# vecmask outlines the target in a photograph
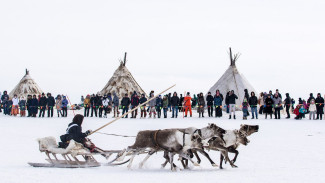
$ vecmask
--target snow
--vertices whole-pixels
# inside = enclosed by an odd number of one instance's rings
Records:
[[[164,161],[161,153],[155,154],[148,160],[143,169],[138,169],[138,163],[143,159],[144,155],[135,158],[132,170],[128,170],[126,165],[115,167],[102,166],[97,168],[79,169],[37,168],[30,167],[26,162],[45,162],[45,154],[41,154],[38,150],[36,139],[40,137],[53,136],[58,140],[60,135],[64,133],[67,126],[73,116],[72,111],[67,118],[54,118],[50,119],[11,117],[0,114],[0,136],[2,147],[0,153],[0,182],[6,183],[15,182],[45,182],[49,183],[66,182],[162,182],[252,182],[324,182],[323,170],[325,157],[325,150],[324,146],[325,138],[325,121],[310,121],[306,119],[299,121],[291,119],[271,120],[265,120],[261,115],[259,120],[241,120],[238,112],[237,120],[228,120],[226,114],[222,119],[212,118],[198,118],[196,112],[193,118],[163,119],[122,119],[104,128],[101,132],[128,135],[135,135],[139,130],[172,128],[179,127],[203,127],[210,123],[214,123],[226,129],[238,129],[241,124],[260,124],[260,131],[249,137],[251,142],[246,146],[239,146],[240,153],[236,164],[239,168],[231,168],[229,164],[224,165],[224,169],[215,168],[210,165],[207,159],[202,156],[202,162],[200,167],[192,166],[192,170],[182,170],[171,173],[169,163],[164,170],[159,167]],[[95,144],[103,149],[110,150],[122,149],[133,144],[135,138],[127,138],[111,136],[100,134],[95,134],[90,137]],[[91,129],[93,130],[113,119],[86,118],[83,125],[83,130]],[[219,152],[211,151],[209,153],[214,161],[219,165]],[[97,160],[105,164],[105,160],[98,155]],[[181,168],[180,161],[175,162]]]

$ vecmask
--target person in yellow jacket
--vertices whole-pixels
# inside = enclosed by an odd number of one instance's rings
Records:
[[[85,117],[89,117],[90,102],[90,95],[87,95],[85,99],[84,100],[84,115]]]

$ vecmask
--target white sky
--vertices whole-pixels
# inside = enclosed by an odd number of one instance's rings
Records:
[[[242,53],[237,64],[238,68],[258,92],[279,88],[282,94],[289,92],[293,96],[307,98],[310,92],[325,92],[322,83],[325,66],[323,55],[325,38],[325,0],[274,0],[270,1],[262,0],[193,1],[187,0],[130,0],[108,1],[59,0],[51,1],[39,0],[17,1],[0,0],[0,91],[7,89],[9,93],[23,76],[26,68],[30,69],[31,75],[42,89],[47,92],[68,94],[74,102],[78,102],[80,95],[97,92],[103,88],[119,64],[118,60],[123,58],[124,52],[128,52],[128,68],[144,90],[148,92],[153,89],[158,92],[176,83],[177,87],[170,92],[178,91],[206,92],[221,76],[229,66],[228,47],[232,47],[234,52]]]

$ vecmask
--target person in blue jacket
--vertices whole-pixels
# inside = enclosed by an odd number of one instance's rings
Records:
[[[67,113],[68,99],[67,101],[66,96],[63,96],[62,105],[63,117],[67,117]]]
[[[161,96],[160,94],[158,98],[156,98],[156,106],[158,118],[162,117],[161,116],[161,112],[163,105]]]

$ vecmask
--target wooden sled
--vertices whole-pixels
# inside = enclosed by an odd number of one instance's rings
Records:
[[[28,164],[33,167],[38,167],[61,168],[83,168],[98,167],[102,165],[98,162],[96,160],[91,152],[81,144],[71,140],[67,148],[66,149],[60,148],[57,147],[57,143],[54,137],[46,137],[44,138],[38,139],[39,146],[39,150],[47,155],[48,159],[45,160],[49,162],[47,163],[31,163],[29,162]],[[60,160],[57,156],[58,154],[62,156],[64,158]],[[82,157],[83,159],[84,160],[80,160],[76,157]]]

